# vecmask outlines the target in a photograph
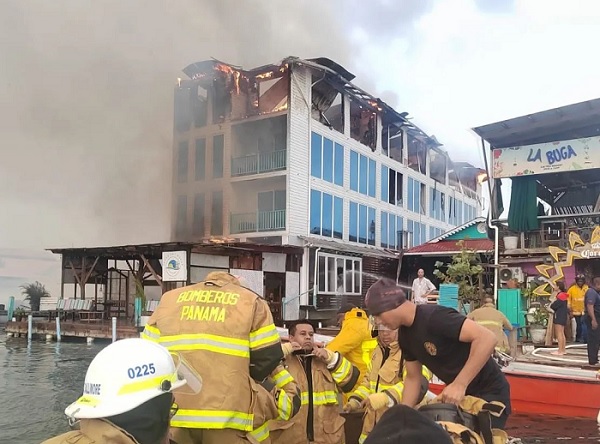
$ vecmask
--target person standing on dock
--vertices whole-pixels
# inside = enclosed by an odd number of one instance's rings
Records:
[[[504,375],[492,357],[497,340],[493,333],[452,309],[437,305],[417,305],[407,300],[404,292],[393,279],[383,278],[371,286],[367,292],[365,300],[367,309],[376,321],[392,329],[400,328],[399,339],[400,347],[406,361],[406,376],[404,380],[403,404],[413,407],[417,404],[421,385],[421,372],[424,365],[446,384],[441,396],[442,402],[459,405],[468,394],[489,401],[499,401],[506,407],[501,416],[491,418],[493,428],[503,429],[510,412],[510,387]]]
[[[175,359],[165,348],[141,339],[134,338],[121,340],[109,345],[97,354],[90,364],[86,373],[82,396],[66,408],[65,413],[71,421],[79,423],[80,429],[68,432],[57,437],[46,440],[41,444],[103,443],[124,444],[169,444],[169,420],[179,407],[174,402],[174,392],[185,389],[188,394],[199,393],[202,387],[202,380],[187,366],[184,372],[185,363]],[[180,377],[181,373],[186,373],[186,380]]]
[[[253,404],[256,399],[254,381],[261,383],[274,371],[284,357],[280,339],[267,303],[255,293],[241,285],[236,277],[226,272],[211,272],[203,282],[169,291],[163,295],[159,304],[142,333],[143,338],[157,342],[168,349],[177,351],[187,359],[204,380],[204,390],[197,396],[184,396],[176,399],[180,409],[171,420],[173,439],[179,444],[212,444],[223,443],[240,444],[250,442],[246,433],[255,431]]]
[[[424,277],[425,274],[423,269],[419,269],[417,273],[418,277],[413,281],[412,288],[412,300],[415,304],[419,305],[424,304],[428,304],[428,297],[436,288],[435,286],[428,278]]]
[[[586,322],[588,329],[588,341],[587,345],[588,361],[590,365],[597,365],[599,359],[598,355],[600,347],[600,329],[599,325],[600,319],[600,277],[594,277],[592,283],[592,287],[588,289],[585,296]]]
[[[576,327],[575,342],[587,342],[586,334],[583,333],[584,325],[583,319],[585,315],[585,294],[589,288],[585,281],[585,275],[578,275],[575,282],[568,290],[568,306],[570,311],[576,322]]]

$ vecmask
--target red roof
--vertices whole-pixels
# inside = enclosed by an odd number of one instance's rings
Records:
[[[461,248],[457,245],[460,240],[442,240],[434,243],[426,243],[412,248],[406,251],[405,254],[420,253],[442,253],[459,252]],[[461,241],[463,242],[463,247],[469,249],[477,251],[487,251],[494,250],[494,241],[487,239],[476,239],[472,240],[466,239]]]

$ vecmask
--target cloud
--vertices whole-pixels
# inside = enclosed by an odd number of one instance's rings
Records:
[[[213,57],[236,64],[254,66],[279,60],[289,55],[307,57],[325,55],[352,67],[352,54],[345,39],[342,26],[329,6],[320,2],[317,8],[308,1],[279,3],[266,0],[241,2],[231,0],[129,1],[108,0],[100,2],[61,0],[50,2],[30,0],[4,1],[0,21],[0,53],[3,59],[0,74],[0,92],[6,105],[0,112],[0,131],[4,158],[0,166],[0,199],[6,215],[0,221],[0,245],[7,247],[52,247],[166,241],[169,236],[172,151],[172,105],[175,80],[189,63]]]
[[[482,12],[489,13],[509,13],[515,11],[515,6],[516,0],[476,0],[475,2],[477,6]]]

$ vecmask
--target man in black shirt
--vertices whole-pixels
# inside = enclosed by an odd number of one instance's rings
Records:
[[[441,395],[443,402],[458,404],[464,399],[465,395],[471,395],[485,400],[501,402],[507,407],[501,416],[492,418],[492,425],[496,428],[503,428],[510,413],[510,388],[507,380],[492,357],[497,340],[493,333],[462,315],[455,310],[437,305],[417,305],[407,300],[404,292],[394,280],[383,278],[370,287],[366,296],[365,303],[370,314],[376,317],[376,321],[392,329],[400,328],[399,341],[406,363],[407,372],[402,403],[412,407],[416,405],[421,383],[421,368],[423,364],[447,385]]]

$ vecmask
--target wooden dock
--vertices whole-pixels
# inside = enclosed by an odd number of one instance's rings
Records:
[[[79,338],[103,339],[112,340],[112,326],[111,321],[97,322],[75,322],[61,321],[60,325],[61,339]],[[34,320],[32,324],[32,337],[39,338],[43,338],[56,340],[56,322],[40,321]],[[124,320],[117,321],[117,339],[138,338],[141,330]],[[28,324],[27,319],[19,322],[7,322],[5,329],[7,335],[27,337],[28,331]]]

